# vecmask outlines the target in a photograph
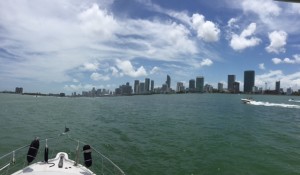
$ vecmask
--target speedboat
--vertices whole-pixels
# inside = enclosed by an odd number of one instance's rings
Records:
[[[241,101],[245,104],[249,104],[252,100],[253,102],[253,99],[247,98],[245,99],[241,99]]]
[[[19,148],[1,157],[0,158],[0,175],[5,174],[20,175],[24,174],[29,175],[49,175],[60,174],[64,175],[68,174],[77,175],[75,174],[82,175],[109,174],[114,174],[125,175],[124,171],[120,168],[112,161],[97,150],[93,147],[81,141],[74,139],[67,133],[70,130],[66,127],[64,132],[55,137],[42,140],[35,138],[30,144]],[[50,147],[49,145],[54,145],[62,147],[65,147],[61,149],[68,151],[63,151]],[[39,151],[40,145],[41,142],[45,142],[44,151]],[[73,150],[69,147],[71,141],[73,149]],[[62,142],[62,137],[66,140]],[[83,146],[81,151],[80,147],[82,144]],[[53,156],[53,158],[49,159],[50,156]]]

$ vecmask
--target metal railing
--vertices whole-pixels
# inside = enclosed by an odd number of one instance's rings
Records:
[[[82,152],[80,149],[84,145],[86,145],[86,143],[79,140],[73,139],[70,135],[66,133],[62,133],[55,137],[43,139],[40,139],[40,147],[37,155],[35,159],[31,164],[38,162],[44,162],[44,152],[43,148],[45,148],[42,143],[45,142],[49,149],[49,160],[55,157],[56,153],[61,152],[66,152],[71,160],[73,160],[77,163],[74,164],[80,164],[84,165],[84,162]],[[26,158],[28,149],[30,145],[25,145],[4,155],[0,157],[0,175],[11,174],[21,169],[25,168],[28,164]],[[92,146],[91,145],[92,152],[93,164],[89,169],[96,174],[125,175],[124,171],[119,167],[115,163]],[[64,138],[64,140],[61,139]]]

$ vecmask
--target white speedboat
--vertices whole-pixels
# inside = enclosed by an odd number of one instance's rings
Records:
[[[85,143],[75,139],[71,138],[69,134],[67,134],[68,128],[66,128],[64,133],[58,135],[58,137],[41,140],[37,138],[32,141],[30,145],[23,146],[1,157],[0,158],[0,175],[5,174],[20,175],[24,174],[29,175],[52,175],[57,174],[68,175],[72,174],[73,175],[83,175],[106,174],[116,174],[125,175],[122,169],[121,169],[114,163],[108,158],[91,146]],[[66,152],[50,147],[50,145],[55,145],[67,150]],[[39,150],[40,146],[40,142],[44,142],[44,150]],[[83,149],[78,148],[83,144]],[[70,142],[73,143],[70,150]],[[48,159],[48,157],[53,157],[52,159]],[[60,140],[64,137],[64,141]],[[71,157],[75,159],[73,161]]]
[[[241,99],[241,100],[244,104],[248,104],[254,100],[252,99],[247,98],[245,99]]]

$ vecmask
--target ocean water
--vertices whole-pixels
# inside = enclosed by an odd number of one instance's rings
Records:
[[[112,160],[128,175],[156,175],[160,174],[199,175],[221,174],[226,175],[267,175],[300,174],[300,103],[287,101],[292,97],[286,96],[270,96],[254,95],[255,103],[251,104],[243,104],[240,99],[250,97],[245,95],[217,94],[191,94],[132,96],[116,97],[82,98],[35,97],[23,95],[0,94],[0,156],[19,147],[30,143],[33,138],[37,136],[41,138],[51,137],[63,131],[66,124],[70,129],[70,135],[90,144]]]

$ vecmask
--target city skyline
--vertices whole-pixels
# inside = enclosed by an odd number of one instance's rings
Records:
[[[112,0],[68,0],[36,1],[12,0],[8,2],[0,2],[0,91],[10,90],[16,87],[23,87],[26,91],[48,93],[66,92],[68,94],[90,90],[93,88],[114,90],[121,84],[138,80],[144,82],[145,77],[155,81],[154,88],[166,83],[165,75],[172,77],[171,89],[177,89],[177,82],[182,82],[185,87],[189,87],[189,79],[204,76],[204,85],[209,84],[216,88],[221,82],[226,90],[228,86],[228,75],[235,75],[234,85],[243,91],[244,84],[244,70],[255,70],[255,86],[270,89],[276,89],[275,81],[280,81],[281,88],[285,90],[290,88],[296,91],[300,88],[300,29],[300,4],[280,2],[271,0],[217,0],[213,3],[199,0],[189,1],[176,0],[172,1],[160,0],[129,0],[125,2]],[[145,86],[150,88],[152,82],[146,82]]]

